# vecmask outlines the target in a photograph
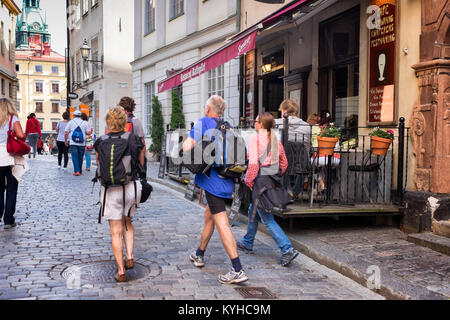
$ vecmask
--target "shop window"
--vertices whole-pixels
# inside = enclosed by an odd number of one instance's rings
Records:
[[[321,23],[319,29],[319,111],[329,111],[337,127],[344,127],[344,134],[357,135],[359,91],[359,41],[360,13],[359,6],[335,17]]]
[[[224,65],[222,65],[218,67],[209,71],[207,75],[208,79],[208,97],[212,96],[213,95],[218,95],[222,97],[224,97]]]
[[[150,136],[151,135],[152,123],[152,98],[155,93],[155,83],[153,80],[152,82],[146,83],[145,86],[145,98],[144,119],[144,128],[146,136]]]

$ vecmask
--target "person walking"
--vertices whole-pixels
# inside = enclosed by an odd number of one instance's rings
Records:
[[[78,109],[73,114],[75,118],[68,122],[65,129],[65,145],[69,148],[69,135],[70,137],[70,151],[73,163],[74,169],[74,176],[78,176],[82,175],[82,168],[84,155],[86,144],[86,136],[91,133],[92,130],[88,122],[81,119],[81,113]]]
[[[280,169],[283,174],[286,170],[288,163],[283,146],[272,130],[275,124],[273,116],[269,113],[263,113],[256,118],[255,125],[256,134],[250,138],[248,155],[249,163],[247,172],[244,181],[247,186],[252,189],[256,180],[260,175],[264,167],[271,167],[275,166]],[[284,232],[275,220],[273,214],[262,210],[258,208],[256,216],[252,220],[252,214],[254,203],[251,203],[248,213],[248,220],[247,231],[241,241],[237,243],[238,248],[247,252],[252,252],[254,242],[258,227],[259,221],[263,223],[277,244],[282,254],[280,262],[281,266],[288,266],[299,254],[292,246],[290,241]]]
[[[95,137],[94,139],[95,134],[93,133],[93,129],[91,126],[91,131],[86,137],[86,147],[85,151],[86,165],[86,171],[90,171],[91,165],[91,156],[93,152],[93,148],[95,141]],[[81,115],[81,119],[87,122],[89,121],[88,117],[87,117],[86,113],[83,112]]]
[[[69,112],[65,111],[62,116],[63,120],[59,122],[58,123],[56,128],[57,138],[56,140],[58,152],[58,169],[61,169],[62,161],[62,160],[64,156],[64,161],[63,170],[66,170],[67,168],[69,158],[68,154],[69,150],[65,143],[65,129],[70,118]]]
[[[18,181],[13,172],[13,168],[16,162],[15,157],[11,156],[7,151],[7,141],[8,135],[7,133],[10,127],[15,133],[18,139],[25,140],[26,137],[22,129],[17,113],[13,104],[8,98],[1,98],[0,101],[0,222],[4,215],[4,229],[10,229],[16,227],[16,224],[14,216],[16,207],[17,194],[18,188]],[[5,190],[6,192],[6,202],[5,199]]]
[[[45,140],[46,144],[47,142],[48,148],[49,150],[48,151],[50,156],[52,153],[53,146],[54,144],[55,138],[51,132],[48,137]]]
[[[218,231],[223,245],[231,261],[232,269],[228,274],[218,276],[218,281],[223,284],[228,284],[239,283],[249,280],[243,269],[239,257],[235,240],[230,227],[225,205],[225,199],[231,199],[234,189],[234,183],[233,179],[220,176],[216,169],[212,166],[209,176],[205,174],[196,174],[195,179],[195,184],[201,188],[205,192],[208,205],[204,214],[204,225],[199,246],[197,250],[190,255],[190,259],[196,267],[202,267],[205,265],[204,254],[216,226]],[[201,140],[206,133],[209,137],[217,126],[216,120],[220,120],[226,107],[226,103],[221,96],[214,95],[209,98],[206,104],[204,117],[197,121],[183,145],[183,151],[187,152],[192,149],[197,141]]]
[[[25,134],[29,142],[29,144],[33,151],[33,159],[35,159],[38,152],[38,140],[43,137],[42,136],[41,130],[39,122],[36,118],[36,117],[35,113],[31,113],[26,123],[26,129]],[[31,157],[31,153],[28,155],[30,159]]]
[[[117,264],[118,272],[114,277],[117,282],[127,282],[125,270],[133,268],[135,264],[133,252],[134,244],[134,231],[132,223],[132,219],[136,212],[136,208],[139,203],[141,198],[142,188],[141,183],[136,183],[132,180],[125,186],[114,186],[110,187],[106,190],[102,186],[101,197],[101,204],[103,208],[103,218],[109,221],[111,237],[112,249]],[[122,107],[118,106],[109,110],[105,118],[110,132],[106,135],[99,138],[94,145],[98,167],[100,168],[99,153],[105,154],[105,146],[104,142],[115,137],[121,139],[125,132],[125,126],[127,122],[127,115]],[[144,162],[145,150],[139,139],[130,133],[127,142],[132,161],[132,169],[138,161],[142,166]],[[123,257],[123,240],[125,242],[126,256],[125,264]],[[136,177],[131,178],[136,180]]]

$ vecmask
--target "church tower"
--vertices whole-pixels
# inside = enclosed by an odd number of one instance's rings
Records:
[[[16,49],[26,49],[31,47],[35,44],[43,47],[46,43],[51,47],[51,36],[48,31],[48,26],[46,20],[46,14],[43,9],[40,8],[40,0],[23,0],[23,10],[17,21],[16,30]]]

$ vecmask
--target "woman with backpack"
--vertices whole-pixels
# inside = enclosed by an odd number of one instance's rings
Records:
[[[138,162],[142,167],[144,163],[145,149],[139,139],[132,133],[124,132],[127,121],[127,115],[122,107],[118,106],[109,110],[105,118],[110,132],[96,140],[95,147],[98,170],[96,176],[102,184],[100,217],[109,221],[112,243],[112,248],[118,268],[118,272],[114,277],[117,282],[127,282],[125,270],[133,268],[135,264],[133,255],[134,239],[134,230],[132,224],[132,219],[141,200],[142,186],[140,182],[136,183]],[[126,247],[126,259],[125,264],[123,257],[123,239]],[[126,184],[119,184],[121,179],[129,177]],[[131,159],[129,165],[124,165],[125,158]],[[131,168],[131,173],[127,174],[127,168]],[[123,173],[125,177],[118,176]]]
[[[269,175],[276,174],[281,168],[281,174],[286,171],[288,164],[283,146],[272,130],[275,124],[275,118],[269,113],[263,113],[256,118],[255,123],[256,134],[250,138],[248,155],[249,161],[248,168],[244,182],[252,191],[256,180],[262,175]],[[256,235],[259,221],[263,223],[268,230],[280,249],[282,256],[280,262],[281,266],[288,266],[299,254],[292,246],[289,240],[274,218],[272,212],[266,212],[258,208],[256,211],[256,216],[253,217],[253,206],[258,204],[251,203],[248,213],[248,223],[246,235],[242,238],[241,242],[237,242],[238,248],[247,252],[252,252],[254,240]]]

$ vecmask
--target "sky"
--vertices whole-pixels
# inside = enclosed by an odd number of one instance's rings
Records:
[[[65,48],[67,47],[66,24],[66,0],[41,0],[40,3],[41,8],[47,12],[47,23],[49,27],[49,31],[52,37],[52,49],[65,56]],[[23,0],[15,0],[15,2],[22,10],[23,4]]]

